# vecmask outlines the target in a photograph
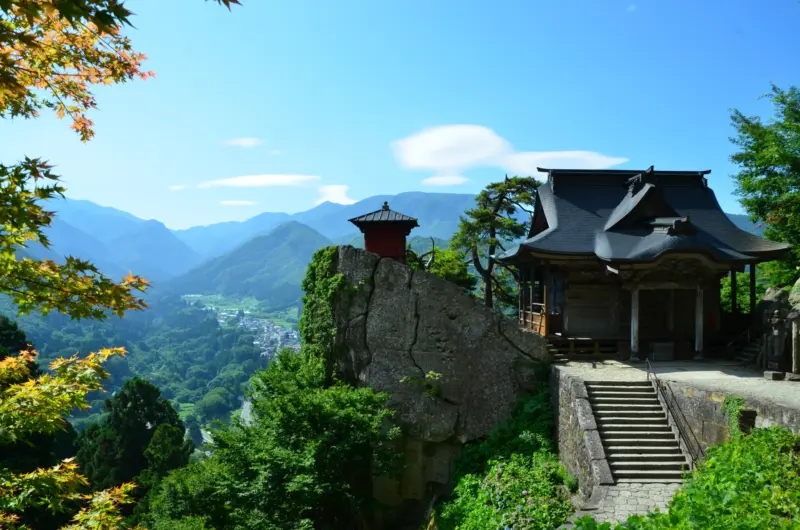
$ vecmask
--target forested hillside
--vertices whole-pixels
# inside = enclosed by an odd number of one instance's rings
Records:
[[[236,321],[227,326],[218,323],[215,314],[198,305],[192,305],[175,296],[155,294],[149,297],[149,309],[141,312],[130,312],[123,318],[113,317],[105,321],[78,321],[57,313],[43,317],[36,315],[16,316],[15,309],[7,297],[0,298],[0,313],[16,321],[39,352],[42,368],[57,357],[69,357],[77,353],[84,355],[108,346],[123,347],[128,351],[126,357],[113,357],[106,363],[110,376],[105,385],[106,393],[91,395],[92,409],[81,417],[101,412],[104,399],[120,389],[125,381],[135,375],[152,382],[187,415],[193,411],[201,422],[223,417],[241,405],[237,397],[243,394],[243,386],[255,370],[266,366],[270,357],[260,357],[262,350],[253,344],[255,333],[236,327]],[[78,427],[85,425],[85,420],[77,422]]]
[[[252,297],[261,300],[268,310],[279,310],[298,304],[302,295],[301,282],[306,268],[315,250],[332,244],[329,240],[314,230],[298,222],[288,222],[276,228],[268,234],[256,237],[230,252],[203,264],[185,275],[170,283],[170,289],[181,294],[219,294],[241,298]]]

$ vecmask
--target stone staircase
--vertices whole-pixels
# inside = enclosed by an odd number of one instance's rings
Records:
[[[631,482],[636,483],[681,483],[684,472],[688,470],[689,462],[681,449],[677,438],[668,422],[666,413],[658,399],[655,389],[650,381],[587,381],[586,386],[590,402],[612,475],[617,483]]]
[[[761,351],[761,338],[758,337],[742,345],[734,350],[734,358],[738,361],[748,366],[754,365]]]

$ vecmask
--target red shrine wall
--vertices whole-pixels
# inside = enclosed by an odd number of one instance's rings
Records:
[[[365,241],[365,249],[382,257],[387,257],[392,258],[403,263],[405,262],[405,239],[407,232],[407,228],[394,227],[388,226],[386,227],[371,227],[365,231],[364,235]]]

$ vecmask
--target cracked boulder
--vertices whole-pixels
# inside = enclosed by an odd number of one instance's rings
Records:
[[[396,412],[395,419],[404,430],[407,439],[428,448],[429,457],[416,455],[409,465],[418,460],[425,469],[449,468],[454,452],[452,447],[486,436],[497,425],[507,418],[517,401],[537,380],[548,376],[542,369],[549,356],[545,341],[537,335],[520,331],[515,322],[502,318],[479,302],[464,295],[460,288],[443,279],[424,272],[415,272],[393,259],[380,259],[370,252],[345,246],[339,248],[337,268],[357,290],[338,306],[340,327],[337,338],[352,364],[343,370],[359,383],[390,395],[390,405]],[[431,491],[432,484],[398,484],[398,498],[403,501],[402,491]],[[426,473],[421,472],[407,474],[425,481]],[[447,450],[436,450],[437,444],[448,446]]]

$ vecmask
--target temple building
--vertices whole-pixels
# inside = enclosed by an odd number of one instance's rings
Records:
[[[598,353],[603,351],[665,359],[701,356],[710,343],[722,341],[748,324],[736,305],[736,288],[750,288],[750,315],[754,313],[757,264],[783,257],[789,245],[769,241],[739,229],[723,212],[705,177],[711,171],[654,171],[653,166],[646,171],[541,169],[548,179],[537,190],[535,207],[528,239],[497,258],[516,267],[520,278],[519,320],[522,327],[546,336],[552,343],[573,349],[578,344],[589,344]],[[731,314],[724,314],[721,309],[720,279],[732,274]],[[736,286],[735,273],[750,269],[749,286]]]
[[[406,238],[412,229],[419,226],[417,219],[391,210],[387,202],[383,202],[383,208],[348,220],[364,233],[365,249],[380,256],[394,259],[403,263],[405,262]]]

